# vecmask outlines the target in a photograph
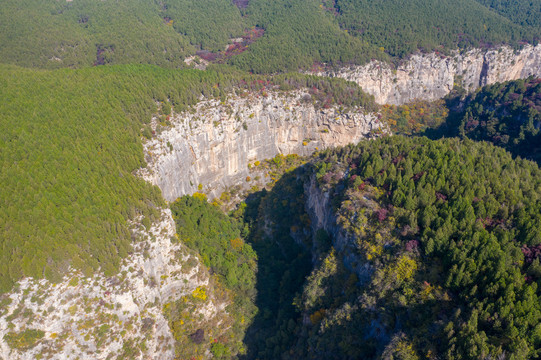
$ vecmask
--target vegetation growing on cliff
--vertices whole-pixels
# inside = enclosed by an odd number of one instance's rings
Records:
[[[466,108],[452,115],[443,134],[490,141],[504,149],[466,139],[432,141],[394,137],[318,153],[307,166],[275,169],[304,161],[279,156],[265,165],[273,179],[272,189],[252,192],[228,217],[200,196],[185,197],[172,204],[179,237],[200,256],[213,275],[210,283],[162,307],[173,335],[178,358],[205,356],[227,359],[236,356],[267,359],[290,358],[426,358],[470,359],[506,357],[516,359],[541,358],[541,172],[535,164],[505,152],[540,161],[540,80],[531,79],[489,86],[466,98]],[[58,281],[72,266],[88,275],[99,269],[109,276],[118,272],[122,258],[132,251],[131,219],[149,227],[165,204],[158,189],[133,175],[144,163],[141,139],[155,136],[149,123],[154,115],[165,121],[170,114],[190,109],[201,97],[225,99],[231,92],[249,92],[264,98],[269,90],[288,91],[308,87],[304,101],[318,108],[362,106],[366,111],[378,110],[374,100],[353,83],[298,74],[256,75],[308,69],[315,64],[345,65],[402,57],[419,50],[447,53],[451,49],[539,41],[541,9],[535,1],[449,0],[374,1],[330,0],[238,0],[241,10],[228,0],[125,0],[27,1],[5,0],[0,3],[0,281],[0,293],[10,290],[15,282],[27,276]],[[412,134],[437,125],[448,115],[442,102],[416,104],[384,108],[382,116],[396,132]],[[313,229],[305,205],[305,188],[312,171],[321,189],[327,192],[342,234]],[[47,340],[45,331],[33,327],[29,318],[28,327],[16,329],[9,322],[3,339],[11,349],[28,350]],[[235,56],[225,56],[206,71],[180,70],[186,57],[200,51],[223,53],[232,45],[239,50]],[[211,294],[227,304],[223,316],[196,329],[190,320]],[[94,330],[99,348],[111,327],[103,324]],[[138,351],[129,339],[122,350],[125,356],[134,356]],[[232,38],[257,33],[250,43],[233,43]],[[155,323],[143,321],[144,332],[150,335]]]
[[[390,127],[391,131],[398,134],[407,135],[418,134],[428,129],[435,128],[442,124],[446,121],[449,114],[449,110],[444,100],[431,101],[433,102],[417,100],[400,106],[386,104],[381,106],[381,120]]]
[[[251,246],[244,241],[243,236],[247,234],[242,224],[227,216],[216,206],[209,204],[204,194],[196,193],[193,197],[185,196],[174,202],[171,207],[177,226],[177,233],[184,243],[199,254],[204,265],[208,267],[212,275],[212,285],[215,293],[223,293],[224,300],[228,305],[226,310],[231,319],[224,315],[218,329],[208,328],[193,328],[191,318],[193,310],[206,299],[205,290],[198,288],[193,293],[191,299],[182,298],[164,308],[164,312],[169,321],[176,343],[177,358],[182,359],[204,354],[210,343],[212,351],[217,358],[228,358],[239,353],[245,352],[242,342],[245,330],[255,315],[255,276],[257,265],[257,256]]]
[[[318,153],[311,158],[310,164],[285,173],[271,189],[253,193],[231,216],[244,222],[245,238],[257,255],[258,266],[255,304],[259,310],[245,334],[246,356],[250,358],[330,358],[430,358],[469,359],[504,356],[519,359],[535,358],[541,345],[540,267],[541,225],[540,209],[541,171],[535,163],[514,158],[504,150],[489,144],[455,139],[432,141],[425,138],[394,136]],[[305,207],[307,182],[312,171],[320,189],[328,194],[340,230],[328,234],[321,229],[313,234]]]
[[[509,151],[514,155],[530,159],[539,163],[541,159],[541,135],[539,131],[541,123],[541,79],[530,77],[486,86],[479,89],[470,95],[466,95],[462,90],[456,89],[444,99],[438,100],[432,102],[418,101],[398,106],[392,105],[383,105],[380,110],[381,114],[380,119],[389,126],[394,133],[406,135],[416,135],[423,134],[433,139],[444,137],[458,137],[467,138],[478,141],[488,141]]]
[[[202,92],[213,93],[213,84],[219,82],[223,85],[218,94],[232,84],[233,78],[216,73],[191,71],[182,73],[141,66],[100,68],[76,71],[68,70],[50,72],[25,70],[3,66],[1,73],[2,89],[0,159],[2,164],[0,202],[0,225],[2,242],[1,291],[8,290],[13,282],[24,276],[57,278],[71,266],[84,270],[88,274],[99,267],[108,275],[117,272],[120,259],[129,252],[131,239],[126,220],[141,215],[152,220],[159,214],[155,208],[164,204],[158,189],[133,176],[132,171],[144,165],[140,134],[140,130],[156,110],[155,100],[168,100],[180,109],[195,102]]]
[[[256,267],[256,257],[250,245],[245,243],[241,230],[246,233],[242,226],[226,216],[218,207],[208,203],[206,198],[203,194],[197,193],[193,196],[184,196],[170,205],[177,225],[177,232],[181,240],[189,247],[198,252],[204,265],[210,268],[212,273],[216,274],[221,282],[228,288],[233,290],[242,298],[250,299],[256,296],[253,292],[255,278],[254,274]]]
[[[281,174],[276,181],[271,181],[267,189],[253,191],[228,217],[220,211],[218,206],[209,204],[203,194],[197,193],[192,197],[184,196],[171,205],[180,239],[189,247],[197,251],[213,275],[213,286],[226,288],[231,305],[225,310],[234,317],[233,323],[221,324],[222,329],[231,328],[214,343],[212,349],[220,354],[237,355],[253,358],[277,358],[294,344],[295,332],[300,329],[300,314],[292,303],[310,269],[310,253],[306,250],[310,243],[309,219],[304,207],[303,168],[288,168],[289,161],[298,162],[298,157],[277,157],[266,166]],[[177,356],[181,358],[202,354],[212,340],[213,329],[194,329],[189,326],[189,310],[192,305],[191,299],[181,299],[163,308],[176,340]]]
[[[259,91],[264,88],[289,90],[309,86],[313,95],[309,100],[319,107],[337,103],[375,107],[373,100],[353,84],[337,79],[330,80],[295,74],[272,77],[262,77],[231,71],[176,71],[147,66],[117,66],[75,70],[37,71],[2,65],[0,73],[0,115],[0,156],[2,189],[0,195],[0,236],[1,242],[0,291],[7,291],[14,282],[24,276],[57,279],[71,266],[89,273],[100,268],[108,275],[116,272],[121,258],[129,252],[131,239],[126,222],[143,214],[147,226],[159,214],[156,208],[164,204],[158,189],[133,176],[133,171],[144,165],[141,135],[153,136],[146,124],[157,111],[156,102],[162,102],[161,111],[169,112],[172,105],[177,113],[186,109],[201,97],[223,97],[235,90]]]
[[[302,321],[293,304],[293,298],[311,269],[309,248],[310,240],[310,222],[304,206],[305,200],[302,177],[303,173],[302,167],[286,172],[269,191],[263,190],[250,195],[231,216],[246,223],[249,230],[247,240],[258,255],[258,267],[256,287],[257,295],[255,302],[259,312],[246,332],[245,340],[247,351],[247,358],[275,359],[286,353],[296,341],[295,334]]]
[[[296,347],[297,357],[357,358],[373,358],[390,354],[409,358],[442,357],[453,359],[475,359],[505,355],[520,359],[535,358],[541,345],[541,321],[539,259],[528,256],[541,242],[539,197],[541,172],[535,163],[514,159],[503,150],[488,144],[453,139],[436,141],[420,138],[392,137],[321,153],[314,165],[321,188],[332,196],[338,221],[347,233],[351,246],[343,253],[332,251],[323,254],[322,260],[309,278],[296,304],[312,321]]]

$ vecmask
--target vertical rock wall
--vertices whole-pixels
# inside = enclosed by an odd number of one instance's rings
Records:
[[[456,52],[450,56],[444,56],[437,53],[412,55],[409,59],[395,68],[390,64],[378,61],[374,61],[366,65],[344,68],[337,71],[320,72],[316,75],[339,77],[358,83],[366,92],[374,95],[377,103],[401,105],[416,99],[429,100],[435,100],[443,97],[450,92],[455,84],[464,88],[469,92],[473,91],[479,87],[494,83],[523,78],[533,75],[541,78],[541,44],[534,47],[529,45],[517,52],[510,48],[506,47],[485,51],[476,49],[463,53]]]
[[[309,181],[305,182],[304,187],[304,192],[306,200],[306,207],[310,220],[314,237],[319,228],[325,230],[332,238],[332,244],[338,255],[341,256],[344,264],[348,269],[356,274],[361,283],[367,282],[372,274],[373,270],[370,264],[359,258],[355,243],[355,237],[347,233],[338,223],[336,215],[332,210],[331,203],[330,194],[321,190],[317,184],[316,177],[312,174]],[[313,247],[312,252],[314,255],[318,255]]]
[[[265,97],[252,94],[243,98],[233,97],[226,101],[208,100],[200,102],[194,110],[175,115],[170,127],[145,144],[148,166],[139,173],[143,178],[160,187],[166,200],[172,201],[181,196],[194,193],[200,189],[212,198],[218,196],[229,187],[246,183],[245,179],[249,175],[248,165],[258,160],[272,158],[278,154],[290,154],[307,155],[318,149],[354,143],[368,136],[380,126],[374,114],[366,114],[359,108],[346,112],[337,107],[326,109],[316,109],[308,99],[309,95],[301,90],[291,93],[271,92]]]

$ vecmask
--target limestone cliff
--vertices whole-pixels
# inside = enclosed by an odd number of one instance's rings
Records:
[[[185,194],[191,194],[199,190],[205,192],[212,198],[218,196],[230,186],[244,183],[249,173],[248,165],[256,161],[271,158],[278,154],[290,154],[307,155],[318,149],[354,143],[370,135],[381,126],[373,114],[365,114],[362,109],[357,108],[346,111],[337,107],[326,109],[316,109],[312,103],[308,93],[301,91],[289,92],[269,92],[267,96],[248,94],[241,96],[232,96],[224,102],[217,100],[203,100],[193,110],[177,114],[171,119],[172,125],[145,144],[148,167],[140,170],[140,175],[148,181],[159,186],[165,199],[172,201]]]
[[[189,305],[194,302],[191,327],[185,331],[187,337],[193,329],[205,328],[205,336],[216,338],[228,329],[232,319],[225,308],[229,300],[221,293],[216,292],[212,278],[197,256],[176,240],[175,227],[170,210],[166,209],[158,222],[148,229],[141,225],[141,218],[132,223],[133,251],[124,261],[119,274],[110,278],[99,272],[89,277],[75,271],[68,272],[60,283],[55,284],[43,279],[25,278],[18,282],[13,291],[0,297],[0,359],[32,359],[43,353],[54,359],[93,358],[173,359],[175,355],[175,340],[163,311],[168,304],[180,299]],[[154,118],[154,127],[158,135],[144,144],[149,167],[140,170],[140,175],[160,186],[166,199],[173,200],[182,195],[198,191],[199,183],[210,196],[219,195],[226,187],[243,182],[249,173],[248,164],[280,154],[308,154],[317,149],[356,142],[380,128],[374,114],[366,114],[360,109],[345,111],[337,107],[320,110],[315,108],[306,92],[299,91],[288,94],[271,91],[267,97],[253,95],[235,96],[224,102],[213,100],[202,101],[192,110],[174,116],[171,126],[161,131]],[[194,296],[201,288],[207,294],[204,302]]]
[[[11,293],[3,295],[0,310],[0,359],[37,359],[39,355],[51,359],[173,359],[175,355],[174,339],[167,320],[162,311],[165,304],[182,298],[188,303],[195,301],[192,295],[196,289],[205,289],[208,297],[204,304],[198,299],[191,326],[213,328],[220,336],[220,323],[229,316],[225,310],[226,303],[214,295],[210,276],[205,266],[201,265],[197,257],[180,242],[171,242],[175,235],[175,226],[170,209],[162,210],[162,218],[149,229],[133,222],[134,252],[126,258],[119,274],[113,277],[106,277],[98,272],[90,278],[74,271],[67,274],[62,282],[54,284],[44,279],[40,280],[25,278],[18,282]],[[41,334],[30,341],[27,334]]]
[[[343,68],[337,71],[328,71],[317,73],[318,75],[340,77],[357,83],[367,92],[374,95],[377,103],[398,105],[410,102],[415,99],[434,100],[444,97],[452,90],[454,85],[461,86],[470,92],[484,85],[527,77],[531,75],[541,77],[541,44],[534,47],[529,44],[517,52],[508,47],[503,47],[486,51],[478,49],[471,50],[464,53],[455,52],[450,56],[444,56],[436,53],[424,54],[415,54],[395,68],[390,64],[378,61],[373,61],[366,65]]]
[[[306,209],[309,216],[314,238],[316,232],[320,229],[324,230],[332,237],[332,244],[335,249],[348,269],[356,274],[361,283],[368,281],[372,272],[372,267],[367,263],[361,260],[355,245],[355,237],[343,229],[338,223],[336,214],[332,211],[330,194],[321,190],[317,184],[315,175],[311,175],[310,180],[304,184],[304,192],[306,200]],[[320,254],[315,253],[314,248],[312,252],[315,260]]]

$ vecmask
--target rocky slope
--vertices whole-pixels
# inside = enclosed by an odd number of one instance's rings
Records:
[[[182,243],[176,241],[175,225],[170,210],[162,210],[161,220],[148,229],[141,225],[142,218],[132,224],[133,252],[125,259],[118,276],[107,277],[100,273],[88,277],[79,272],[69,271],[61,283],[55,284],[46,280],[22,279],[11,292],[0,297],[0,359],[32,359],[45,356],[52,359],[105,358],[170,359],[174,357],[175,341],[163,310],[171,303],[181,299],[194,311],[185,332],[188,339],[193,329],[205,329],[206,338],[217,337],[226,331],[231,320],[225,308],[228,303],[227,297],[216,291],[208,271]],[[141,170],[139,175],[160,186],[167,201],[198,191],[206,191],[212,198],[230,186],[245,183],[250,171],[249,164],[281,154],[307,155],[317,149],[347,144],[369,136],[381,127],[374,114],[366,114],[359,108],[346,111],[337,107],[319,110],[314,107],[307,92],[298,91],[291,93],[270,93],[266,96],[249,95],[232,97],[227,101],[209,100],[201,101],[194,109],[174,116],[171,126],[162,131],[155,118],[153,125],[157,135],[145,144],[148,167]]]
[[[144,145],[148,166],[140,171],[140,175],[148,181],[159,186],[165,199],[172,201],[185,194],[191,194],[199,190],[208,194],[211,199],[218,196],[229,187],[239,184],[246,184],[246,179],[249,174],[249,164],[281,154],[290,154],[307,155],[318,149],[354,143],[369,136],[381,127],[374,114],[366,114],[360,107],[346,111],[335,106],[328,109],[316,109],[312,103],[309,94],[303,91],[289,92],[270,92],[265,96],[250,94],[239,96],[233,96],[223,102],[216,100],[203,100],[193,110],[177,114],[171,119],[172,125]]]
[[[174,340],[167,320],[163,315],[162,309],[167,303],[183,298],[188,303],[198,303],[193,317],[196,327],[211,325],[218,331],[220,321],[228,316],[224,309],[227,304],[217,299],[213,294],[207,269],[199,263],[197,256],[193,254],[181,243],[171,241],[175,236],[175,226],[170,210],[162,210],[162,218],[147,231],[143,226],[134,224],[134,251],[126,260],[119,275],[108,278],[99,273],[89,278],[75,272],[69,272],[61,283],[54,284],[47,281],[28,278],[21,280],[11,293],[3,295],[0,310],[0,359],[35,359],[39,358],[60,359],[172,359],[174,355]],[[203,289],[208,296],[205,302],[194,298]]]
[[[444,56],[436,53],[412,55],[409,59],[403,62],[395,69],[391,64],[378,61],[373,61],[366,65],[344,68],[337,71],[327,71],[316,73],[322,76],[340,77],[357,83],[367,92],[374,95],[377,103],[400,105],[416,99],[429,100],[435,100],[443,97],[449,93],[455,85],[460,86],[470,92],[484,85],[527,77],[531,75],[541,77],[541,44],[534,47],[529,44],[516,53],[512,48],[506,47],[485,51],[476,49],[463,53],[456,52],[450,56]]]
[[[306,209],[309,216],[314,240],[316,232],[320,229],[325,230],[332,238],[332,245],[348,270],[354,272],[362,283],[368,280],[373,270],[369,263],[363,261],[358,254],[355,244],[355,238],[341,227],[338,223],[336,214],[332,211],[330,193],[322,190],[317,184],[315,175],[312,175],[309,180],[304,184],[304,192],[306,200]],[[312,252],[315,260],[321,254],[317,254],[315,250],[316,243],[314,241]]]

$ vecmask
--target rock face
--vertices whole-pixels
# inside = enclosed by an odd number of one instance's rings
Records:
[[[59,284],[54,284],[44,279],[25,278],[18,282],[13,291],[0,297],[0,359],[34,359],[41,354],[54,359],[105,359],[114,358],[145,359],[173,359],[175,355],[175,340],[163,311],[170,303],[181,299],[193,308],[191,329],[207,328],[207,337],[220,337],[229,327],[232,319],[226,310],[229,299],[218,291],[206,267],[201,264],[198,257],[179,241],[175,241],[175,226],[170,209],[164,209],[160,220],[147,230],[141,223],[142,218],[132,223],[133,251],[124,261],[117,276],[107,277],[99,272],[88,278],[78,271],[70,271]],[[322,110],[315,109],[306,92],[300,91],[288,94],[275,92],[265,97],[234,97],[224,103],[217,100],[201,101],[194,110],[179,114],[172,119],[172,126],[163,131],[155,128],[159,134],[144,145],[149,167],[140,170],[140,175],[161,187],[165,198],[169,200],[200,190],[198,184],[211,196],[218,195],[229,186],[244,182],[249,172],[248,164],[280,154],[307,155],[317,149],[356,142],[381,128],[375,115],[363,113],[361,108],[346,112],[336,107]],[[207,295],[203,302],[196,295],[202,291]]]
[[[344,264],[348,269],[356,274],[361,284],[367,282],[372,274],[373,270],[369,263],[364,262],[357,254],[355,237],[344,230],[338,223],[337,216],[332,210],[330,194],[321,190],[317,184],[315,175],[311,175],[310,180],[304,184],[304,192],[306,200],[306,209],[309,216],[313,234],[315,239],[315,233],[320,229],[325,230],[332,238],[332,244],[338,255],[341,256]],[[317,255],[313,248],[312,254]]]
[[[317,110],[312,104],[308,93],[300,91],[289,93],[271,92],[266,96],[257,96],[253,94],[232,97],[224,102],[216,100],[207,100],[199,102],[194,110],[175,115],[172,121],[172,127],[165,130],[144,145],[147,156],[147,168],[141,169],[140,174],[143,178],[160,187],[165,200],[172,201],[183,195],[203,191],[211,198],[218,196],[229,187],[240,184],[246,184],[246,177],[249,176],[248,166],[255,161],[272,158],[278,154],[290,154],[307,155],[318,149],[354,143],[370,135],[381,126],[374,114],[366,114],[359,108],[344,112],[337,107]]]
[[[175,355],[174,339],[167,320],[162,311],[164,305],[183,297],[190,302],[195,289],[206,289],[209,296],[205,303],[198,302],[197,310],[194,316],[198,321],[219,323],[227,314],[224,309],[227,304],[215,297],[210,284],[210,276],[205,266],[200,264],[197,256],[193,254],[180,242],[173,243],[171,239],[175,237],[175,226],[170,209],[162,210],[162,219],[146,231],[142,225],[134,224],[133,232],[136,238],[133,253],[125,259],[119,275],[108,278],[98,273],[90,278],[76,272],[68,273],[61,283],[53,284],[47,281],[28,278],[21,280],[2,301],[5,305],[0,308],[0,359],[37,359],[39,355],[52,359],[173,359]],[[6,340],[9,336],[25,334],[25,330],[43,332],[33,341],[13,343]]]
[[[321,72],[316,75],[340,77],[357,83],[367,92],[374,95],[377,103],[400,105],[416,99],[427,100],[435,100],[443,97],[450,92],[455,84],[461,86],[469,92],[473,91],[479,87],[494,83],[525,78],[531,75],[541,77],[541,43],[535,47],[528,45],[517,53],[513,49],[506,47],[485,51],[476,49],[463,53],[456,52],[451,56],[444,56],[434,53],[413,55],[395,69],[390,64],[378,61],[373,61],[367,65],[344,68],[338,71]]]

